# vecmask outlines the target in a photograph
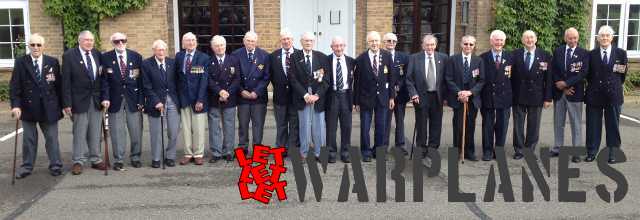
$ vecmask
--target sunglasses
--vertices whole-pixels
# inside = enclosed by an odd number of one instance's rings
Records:
[[[42,47],[42,44],[36,43],[35,43],[28,44],[32,47]]]
[[[114,43],[112,44],[118,44],[120,43],[125,44],[127,43],[127,39],[119,39],[111,41]]]
[[[465,43],[462,45],[467,46],[474,46],[474,44],[472,43]]]

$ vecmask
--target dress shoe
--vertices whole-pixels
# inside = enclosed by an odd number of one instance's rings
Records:
[[[20,179],[25,178],[30,175],[31,175],[31,172],[29,171],[22,171],[17,173],[16,174],[16,179]]]
[[[118,163],[114,163],[113,169],[117,171],[122,171],[124,170],[123,165],[123,163],[116,162]]]
[[[366,156],[364,157],[363,158],[363,162],[371,162],[372,161],[371,157],[367,156]]]
[[[153,168],[160,168],[160,161],[152,161],[151,166]]]
[[[56,169],[53,169],[49,171],[51,176],[60,176],[62,173],[62,169],[60,168]]]
[[[223,158],[218,156],[213,156],[209,161],[209,163],[215,163],[221,160]]]
[[[184,157],[180,160],[179,164],[181,165],[185,165],[191,162],[192,160],[193,162],[193,158],[189,157]]]
[[[139,161],[131,161],[131,166],[135,168],[139,168],[142,167],[142,163]]]
[[[227,162],[232,162],[233,161],[233,157],[230,153],[229,155],[225,155],[224,158]]]
[[[98,170],[105,170],[109,168],[107,164],[106,166],[106,163],[102,162],[94,164],[93,165],[92,163],[91,168]]]
[[[478,161],[478,159],[474,156],[465,156],[465,160],[472,161]]]
[[[83,169],[81,164],[79,163],[75,163],[74,165],[73,163],[72,169],[71,171],[73,175],[78,175],[82,173],[82,169]]]
[[[558,157],[559,156],[559,152],[555,152],[551,151],[549,153],[550,157]]]
[[[587,162],[593,162],[596,158],[596,156],[594,155],[588,155],[585,159],[584,161]]]
[[[525,156],[521,153],[515,153],[513,157],[514,160],[519,160],[523,158]]]
[[[195,158],[194,160],[194,164],[197,165],[203,165],[204,163],[204,158],[200,157],[199,158]]]
[[[166,166],[170,167],[174,167],[175,165],[175,161],[172,159],[165,159],[164,162]]]
[[[328,163],[336,163],[336,158],[335,157],[331,157],[328,159]]]
[[[573,163],[577,163],[581,162],[581,158],[578,156],[573,156],[571,160]]]
[[[614,164],[618,162],[614,159],[616,158],[609,158],[608,160],[608,164]]]
[[[351,163],[351,160],[350,159],[345,157],[346,158],[342,158],[341,161],[344,163]]]
[[[493,158],[493,156],[489,154],[484,154],[482,158],[482,161],[491,161]]]

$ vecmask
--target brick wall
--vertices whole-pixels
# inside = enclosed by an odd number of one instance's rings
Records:
[[[495,2],[494,0],[484,0],[470,1],[468,16],[469,16],[468,25],[464,26],[461,24],[462,20],[462,5],[461,0],[455,0],[456,7],[455,22],[456,28],[454,35],[455,37],[453,46],[455,53],[460,53],[461,48],[459,43],[463,35],[472,35],[476,37],[476,55],[482,53],[490,48],[489,40],[490,28],[494,23],[495,19],[495,12],[494,8]]]
[[[356,54],[358,54],[365,50],[367,46],[366,41],[366,33],[370,31],[378,31],[383,35],[384,33],[392,31],[393,19],[393,0],[356,0],[356,49]]]
[[[45,39],[45,54],[61,59],[64,50],[62,30],[61,20],[57,18],[52,17],[45,14],[43,6],[43,0],[30,0],[29,5],[30,33],[38,33],[42,35]]]
[[[255,31],[259,36],[258,46],[263,49],[270,52],[280,47],[279,39],[280,29],[281,24],[280,21],[280,0],[258,0],[253,2],[254,24]]]

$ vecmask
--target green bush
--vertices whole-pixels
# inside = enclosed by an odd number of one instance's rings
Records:
[[[626,77],[623,86],[623,90],[625,95],[631,95],[632,93],[633,92],[639,88],[640,88],[640,72],[629,72]]]
[[[8,82],[3,82],[1,83],[0,84],[0,101],[8,101],[9,99],[9,86]]]

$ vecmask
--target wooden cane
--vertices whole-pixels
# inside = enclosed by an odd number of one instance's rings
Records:
[[[109,124],[107,108],[103,108],[103,129],[104,149],[104,153],[103,158],[105,165],[104,175],[107,177],[110,164],[109,155],[109,148],[108,144],[109,134]]]
[[[464,153],[465,148],[466,132],[466,125],[468,108],[468,104],[469,103],[465,102],[463,104],[463,120],[462,133],[461,150],[460,159],[462,164],[464,164],[464,157],[465,151]]]
[[[166,169],[165,159],[165,150],[164,133],[164,119],[166,112],[165,114],[164,105],[160,110],[161,132],[160,136],[161,136],[162,154],[162,160],[161,158],[162,168],[163,170]]]
[[[11,185],[15,185],[16,173],[17,154],[18,137],[19,121],[20,121],[19,117],[16,118],[15,129],[15,134],[14,149],[13,160],[12,179]]]

